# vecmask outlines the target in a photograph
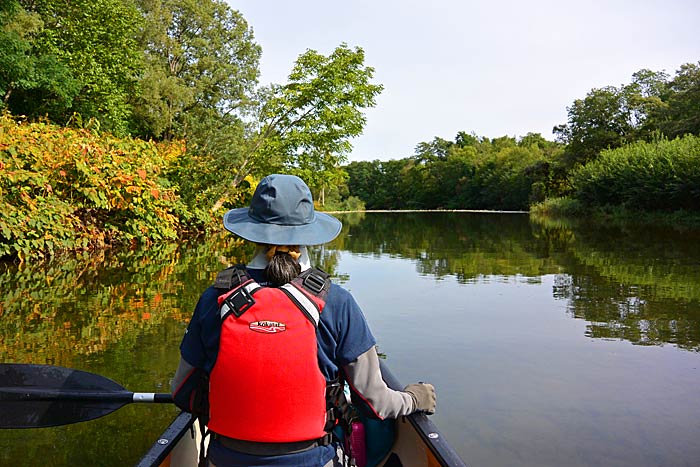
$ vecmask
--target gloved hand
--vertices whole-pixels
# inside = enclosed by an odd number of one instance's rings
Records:
[[[416,407],[416,411],[423,411],[428,414],[434,414],[436,407],[436,394],[434,386],[432,384],[424,383],[418,383],[416,384],[410,384],[404,388],[404,392],[411,394]]]

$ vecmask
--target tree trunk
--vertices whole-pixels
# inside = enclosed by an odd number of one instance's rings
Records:
[[[230,183],[228,188],[214,204],[211,208],[210,212],[214,213],[220,209],[228,198],[232,195],[231,194],[247,175],[247,173],[241,174],[240,172]],[[247,165],[247,160],[240,166],[243,168]]]

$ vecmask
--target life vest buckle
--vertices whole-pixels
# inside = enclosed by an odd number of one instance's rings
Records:
[[[231,294],[224,300],[224,304],[227,305],[231,312],[233,312],[236,317],[240,317],[245,311],[255,304],[255,300],[245,287],[240,287],[238,290]]]
[[[309,290],[315,295],[319,295],[323,290],[326,285],[327,281],[328,274],[324,273],[319,270],[311,270],[306,276],[303,280],[303,287]]]

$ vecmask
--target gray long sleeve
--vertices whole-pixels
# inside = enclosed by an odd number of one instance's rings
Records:
[[[362,398],[381,419],[390,418],[396,418],[400,416],[407,415],[415,411],[416,403],[411,395],[405,392],[392,390],[387,386],[382,377],[378,357],[375,346],[372,346],[369,350],[361,355],[354,361],[344,366],[345,373],[352,390]]]
[[[184,381],[191,373],[195,368],[182,358],[180,358],[180,361],[174,377],[171,383],[171,392],[174,394]]]

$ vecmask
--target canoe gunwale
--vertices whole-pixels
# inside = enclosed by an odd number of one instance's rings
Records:
[[[185,412],[181,412],[159,437],[135,467],[155,467],[160,465],[177,445],[180,440],[186,433],[191,432],[195,419],[190,413]],[[162,441],[167,439],[167,442]]]
[[[425,413],[415,413],[404,417],[414,428],[417,433],[439,462],[441,466],[450,467],[467,467],[466,463],[464,462],[439,431],[435,425]],[[380,365],[383,378],[390,388],[396,390],[402,390],[403,387],[390,371],[384,361],[380,359]]]

